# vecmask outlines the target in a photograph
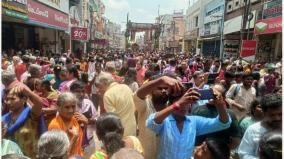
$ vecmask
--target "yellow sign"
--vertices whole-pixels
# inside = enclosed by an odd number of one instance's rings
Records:
[[[27,9],[24,9],[20,7],[14,6],[8,3],[4,2],[2,2],[2,6],[3,8],[7,8],[7,9],[16,11],[26,14],[28,13]]]

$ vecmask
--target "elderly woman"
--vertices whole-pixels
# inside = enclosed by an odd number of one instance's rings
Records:
[[[7,129],[6,135],[2,138],[15,141],[19,146],[24,154],[29,157],[34,158],[36,157],[36,144],[40,135],[40,133],[44,131],[44,127],[44,123],[41,117],[42,107],[42,102],[41,98],[34,93],[26,86],[20,83],[19,83],[11,89],[6,91],[8,92],[4,100],[4,102],[7,107],[9,112],[3,115],[2,118],[3,125],[1,125]],[[29,100],[32,103],[28,103]]]
[[[81,128],[79,123],[86,123],[88,122],[86,118],[86,117],[75,112],[76,111],[77,103],[77,99],[75,95],[69,92],[65,92],[65,93],[60,94],[57,101],[58,113],[56,117],[51,121],[48,127],[48,130],[54,130],[54,129],[58,130],[62,130],[67,133],[70,143],[69,155],[71,156],[74,155],[78,155],[83,156],[82,144],[83,138],[83,132]]]
[[[62,159],[67,159],[70,145],[69,140],[67,135],[64,131],[52,130],[53,131],[48,131],[41,136],[38,142],[38,158],[41,159],[47,159],[51,158]]]

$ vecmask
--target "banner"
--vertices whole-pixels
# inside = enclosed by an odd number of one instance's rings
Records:
[[[54,9],[48,7],[40,3],[33,0],[28,0],[28,9],[29,23],[33,23],[46,27],[53,27],[57,29],[66,30],[68,30],[69,20],[69,19],[68,15]]]
[[[78,40],[87,41],[88,39],[88,30],[87,28],[77,27],[72,27],[71,30],[71,40]]]
[[[250,59],[252,59],[250,60],[254,59],[256,52],[256,40],[243,40],[242,43],[241,51],[240,53],[240,57]]]
[[[280,17],[276,17],[267,19],[260,20],[256,22],[254,32],[256,35],[261,34],[267,34],[271,33],[282,32],[282,16],[278,16]]]

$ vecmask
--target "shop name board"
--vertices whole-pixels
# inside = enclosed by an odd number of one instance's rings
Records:
[[[2,6],[3,8],[7,8],[7,9],[19,12],[26,14],[27,14],[27,10],[26,7],[23,6],[23,7],[13,5],[6,2],[2,2]]]
[[[266,34],[271,33],[282,32],[282,16],[278,16],[280,17],[277,17],[266,19],[261,20],[257,21],[255,25],[255,29],[254,31],[256,35],[261,34]]]
[[[29,3],[28,6],[28,11],[31,13],[36,14],[40,16],[42,16],[48,18],[48,11],[46,10],[42,10],[39,8],[33,8]]]
[[[3,13],[8,16],[20,19],[25,20],[25,21],[28,20],[28,16],[24,14],[10,10],[8,10],[3,8]]]
[[[270,18],[270,17],[274,17],[282,15],[282,0],[272,0],[274,1],[265,2],[263,10],[263,19]]]
[[[43,23],[57,27],[64,28],[62,29],[66,30],[68,29],[69,21],[68,15],[53,9],[45,6],[44,5],[33,0],[28,0],[28,15],[30,20],[37,22]]]
[[[242,43],[241,51],[240,53],[240,57],[245,57],[254,56],[256,52],[256,40],[243,40]]]
[[[88,39],[88,32],[87,28],[77,27],[72,27],[71,30],[71,40],[78,40],[87,41]]]

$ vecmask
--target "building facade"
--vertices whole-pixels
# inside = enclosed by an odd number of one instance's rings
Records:
[[[255,38],[257,42],[257,48],[256,59],[258,59],[262,61],[268,61],[281,60],[282,56],[282,0],[272,0],[270,1],[266,0],[262,0],[261,2],[262,6],[260,11],[258,12],[260,13],[254,26],[254,30]]]
[[[109,47],[112,49],[121,49],[124,47],[120,44],[122,43],[121,41],[123,40],[123,36],[124,36],[121,31],[121,25],[115,23],[109,20],[107,20],[105,30],[106,34],[105,32],[109,45]]]
[[[159,40],[159,48],[160,50],[164,50],[170,52],[178,52],[182,51],[182,45],[183,37],[185,30],[185,21],[183,11],[174,11],[174,13],[173,14],[169,14],[161,15],[160,17],[156,18],[156,23],[160,23],[162,27],[162,31]]]
[[[201,26],[200,31],[200,36],[199,41],[201,45],[201,51],[203,56],[218,57],[220,57],[220,54],[222,54],[222,33],[223,20],[224,14],[224,9],[225,1],[223,0],[214,0],[204,6],[204,10],[203,23]]]
[[[2,41],[3,50],[14,49],[23,51],[27,49],[33,49],[40,50],[44,54],[59,53],[68,49],[68,39],[64,38],[68,36],[69,16],[69,0],[56,1],[37,0],[39,1],[31,0],[26,0],[20,1],[12,0],[3,0],[1,4],[3,9],[2,16]]]
[[[247,0],[229,0],[225,2],[225,6],[224,27],[223,31],[224,35],[224,58],[237,57],[239,57],[240,53],[241,45],[242,40],[250,40],[254,38],[254,33],[253,33],[255,21],[260,14],[260,12],[262,9],[261,1],[259,0],[250,0],[250,4],[246,4]],[[246,6],[250,8],[249,14],[246,16],[245,12]],[[247,17],[247,20],[243,19]]]

